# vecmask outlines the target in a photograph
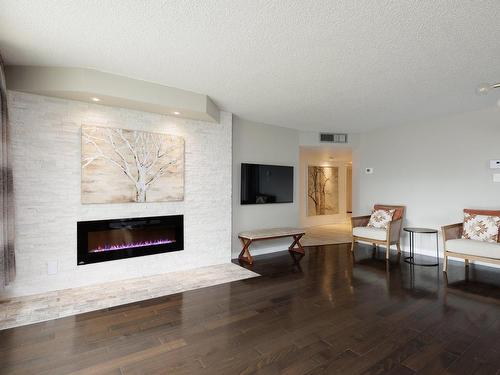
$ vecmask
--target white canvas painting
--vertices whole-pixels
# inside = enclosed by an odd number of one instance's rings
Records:
[[[90,126],[83,125],[82,130],[82,152],[81,201],[85,204],[93,203],[158,202],[184,200],[184,141],[182,137],[165,134],[121,129]]]

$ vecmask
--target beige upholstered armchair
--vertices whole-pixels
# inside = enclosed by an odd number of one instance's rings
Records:
[[[383,205],[378,204],[374,206],[375,210],[381,209],[388,210],[394,209],[395,211],[387,229],[366,227],[370,219],[370,215],[355,217],[351,217],[352,229],[352,240],[351,251],[354,252],[355,242],[359,241],[371,243],[374,245],[382,245],[386,247],[386,259],[389,259],[390,245],[396,244],[398,252],[401,252],[400,242],[402,223],[406,206]]]
[[[497,238],[497,242],[485,242],[471,239],[463,238],[464,226],[464,222],[443,226],[442,228],[444,247],[444,257],[443,272],[447,272],[448,264],[448,257],[460,258],[464,260],[465,266],[469,266],[469,260],[480,261],[491,263],[500,264],[500,234]],[[486,210],[464,209],[464,214],[480,215],[487,216],[500,216],[500,210]]]

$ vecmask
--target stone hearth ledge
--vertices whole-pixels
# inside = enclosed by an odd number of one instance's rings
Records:
[[[221,284],[261,276],[256,273],[232,263],[228,263],[184,271],[172,272],[164,274],[105,283],[21,297],[0,300],[0,330],[36,323],[122,305]]]

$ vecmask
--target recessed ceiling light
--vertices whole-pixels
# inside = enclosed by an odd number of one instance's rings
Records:
[[[174,111],[173,114],[176,115],[180,115],[181,113],[177,111]]]
[[[100,99],[96,97],[92,97],[91,100],[95,102],[99,102],[100,100]]]

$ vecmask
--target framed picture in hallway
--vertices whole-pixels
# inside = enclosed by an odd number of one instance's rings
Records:
[[[308,216],[327,215],[339,214],[339,168],[330,166],[308,166],[307,189],[307,212]]]
[[[184,200],[184,138],[173,135],[115,128],[100,127],[83,125],[81,136],[82,147],[81,158],[81,200],[82,204],[99,203],[119,203],[134,202],[138,203],[176,201]]]

